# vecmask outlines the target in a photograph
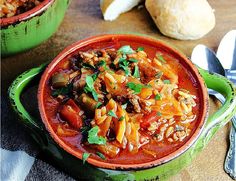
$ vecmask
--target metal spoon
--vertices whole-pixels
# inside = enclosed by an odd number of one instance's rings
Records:
[[[231,30],[224,36],[220,43],[216,54],[222,65],[226,70],[236,70],[236,30]]]
[[[236,30],[232,30],[226,34],[221,41],[217,51],[217,56],[219,59],[221,63],[226,70],[226,74],[229,79],[236,84]],[[235,136],[236,138],[236,133],[235,129],[231,128],[230,134],[229,139],[230,137],[230,147],[226,157],[225,162],[224,168],[227,173],[234,179],[236,179],[236,158],[235,154],[236,150],[236,141]]]
[[[219,60],[216,56],[214,52],[205,46],[203,45],[197,45],[193,50],[191,58],[192,62],[199,66],[200,67],[211,72],[217,73],[224,76],[226,75],[225,71],[221,64]],[[236,147],[235,140],[235,134],[236,122],[236,118],[235,115],[232,119],[232,122],[234,126],[234,129],[232,128],[230,140],[230,146],[228,156],[227,154],[228,159],[225,163],[225,170],[234,180],[236,177],[236,162],[235,157],[236,159],[235,150],[235,145]],[[210,89],[208,90],[209,94],[214,95],[221,103],[225,103],[225,99],[222,95],[215,91]]]
[[[219,60],[226,71],[226,75],[230,80],[236,84],[236,30],[231,30],[224,36],[220,43],[216,54]]]
[[[209,49],[205,45],[199,44],[193,50],[191,57],[192,62],[198,66],[213,73],[217,73],[223,76],[225,76],[225,71],[222,66],[220,62],[213,51]],[[211,89],[208,89],[208,93],[211,95],[215,96],[221,103],[224,103],[225,99],[224,98],[221,94]]]

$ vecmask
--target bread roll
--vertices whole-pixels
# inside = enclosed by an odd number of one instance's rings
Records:
[[[145,6],[149,12],[160,31],[165,35],[174,38],[182,40],[192,40],[201,38],[214,28],[215,24],[215,18],[214,11],[206,0],[146,0]]]
[[[144,0],[100,0],[100,7],[101,9],[105,20],[109,20],[110,21],[114,20],[122,13],[126,12],[130,10]]]

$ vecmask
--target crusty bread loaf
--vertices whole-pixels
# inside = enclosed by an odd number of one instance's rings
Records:
[[[128,11],[137,5],[144,0],[100,0],[100,7],[101,9],[105,20],[107,20],[111,21],[116,19],[120,14]]]
[[[174,38],[184,40],[189,40],[198,39],[205,35],[214,28],[215,24],[215,16],[213,10],[206,0],[150,0],[146,0],[145,5],[160,31],[165,35]]]

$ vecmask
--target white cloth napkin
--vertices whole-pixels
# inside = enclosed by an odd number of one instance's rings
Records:
[[[24,181],[30,170],[35,160],[35,158],[31,156],[29,156],[26,152],[22,151],[10,151],[0,148],[1,158],[0,157],[1,173],[1,181]]]

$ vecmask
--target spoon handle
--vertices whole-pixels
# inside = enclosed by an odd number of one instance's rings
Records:
[[[235,180],[236,178],[236,130],[236,114],[232,119],[232,124],[230,133],[229,137],[230,145],[228,152],[226,156],[224,167],[226,173],[228,173],[231,178]],[[211,90],[207,90],[209,91],[209,94],[213,95],[223,104],[225,102],[225,98],[220,94]]]
[[[236,138],[236,133],[234,128],[232,125],[230,132],[230,137],[229,135],[230,142],[230,146],[228,152],[226,156],[224,168],[227,173],[229,174],[232,179],[236,179],[236,151],[235,153],[236,147],[236,141],[235,136]],[[236,119],[235,115],[232,119],[232,122],[235,123],[236,121]]]

